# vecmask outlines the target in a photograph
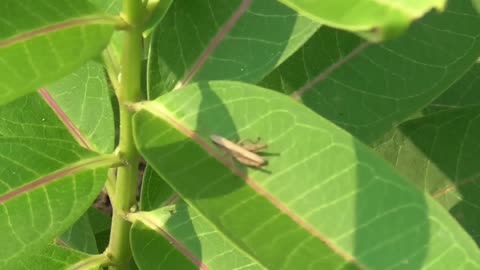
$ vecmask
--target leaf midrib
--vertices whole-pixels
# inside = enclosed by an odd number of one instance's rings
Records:
[[[63,30],[80,26],[89,25],[93,25],[97,24],[100,25],[109,24],[114,25],[115,21],[112,16],[98,15],[93,16],[86,16],[65,21],[58,23],[47,25],[39,28],[33,29],[28,32],[24,32],[0,41],[0,49],[20,43],[34,38],[40,36],[50,33]]]
[[[62,178],[79,172],[85,170],[114,165],[119,162],[118,158],[113,155],[103,155],[101,156],[82,160],[78,162],[70,164],[70,166],[64,167],[47,175],[41,177],[22,186],[16,188],[5,193],[0,196],[0,204],[4,204],[10,200],[22,195],[33,190],[46,185]]]

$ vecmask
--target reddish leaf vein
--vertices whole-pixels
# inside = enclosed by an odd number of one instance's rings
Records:
[[[372,44],[373,43],[367,42],[365,42],[361,44],[347,55],[343,58],[336,62],[330,66],[311,81],[309,82],[298,90],[292,93],[291,97],[296,100],[297,99],[301,96],[307,91],[311,89],[317,84],[321,81],[328,77],[331,73],[340,67],[355,56],[357,55],[366,48]]]
[[[190,71],[186,74],[181,83],[174,88],[177,89],[189,83],[189,82],[195,75],[200,69],[216,48],[239,19],[248,8],[252,1],[253,0],[244,0],[241,4],[225,24],[222,28],[220,28],[217,34],[203,52],[194,64]]]
[[[364,265],[359,262],[351,255],[339,248],[332,242],[313,227],[292,211],[259,185],[251,178],[250,178],[246,172],[238,168],[231,160],[220,154],[220,152],[213,148],[211,144],[186,126],[179,122],[174,118],[170,116],[167,112],[162,110],[162,107],[156,106],[153,102],[149,102],[138,105],[163,119],[192,139],[202,146],[205,150],[208,153],[224,163],[233,173],[243,180],[254,190],[260,195],[267,199],[274,206],[280,211],[292,219],[297,224],[303,228],[316,238],[320,240],[347,261],[355,265],[360,269],[367,269]]]
[[[35,29],[25,33],[0,41],[0,48],[9,46],[13,44],[31,39],[35,37],[43,35],[48,33],[65,29],[77,26],[92,24],[112,24],[115,22],[111,18],[104,16],[90,16],[86,17],[74,19],[55,24],[51,24],[46,26],[42,28]]]
[[[150,219],[147,215],[142,215],[142,217],[140,220],[150,227],[155,230],[161,234],[173,244],[177,250],[178,250],[188,258],[198,267],[199,267],[199,270],[208,270],[209,268],[204,264],[202,262],[199,258],[192,253],[191,253],[189,249],[185,246],[173,236],[159,226],[157,225],[155,221]]]
[[[86,168],[93,164],[104,164],[105,158],[100,159],[96,158],[91,160],[86,161],[79,164],[78,163],[70,167],[64,168],[51,174],[29,183],[25,185],[15,189],[10,192],[0,196],[0,203],[3,203],[7,201],[30,191],[34,189],[52,182],[68,175],[73,174]]]
[[[75,125],[61,108],[55,100],[46,89],[40,88],[38,91],[39,93],[44,99],[51,108],[64,124],[72,135],[81,146],[87,149],[92,149],[92,147],[89,143],[87,139],[84,137],[80,131]]]

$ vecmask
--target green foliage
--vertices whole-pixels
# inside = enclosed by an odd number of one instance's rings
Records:
[[[480,47],[478,36],[480,32],[480,20],[468,1],[451,1],[445,13],[439,14],[434,13],[427,16],[418,23],[414,24],[406,34],[395,40],[368,47],[344,65],[336,70],[320,83],[310,85],[309,82],[322,75],[325,70],[339,61],[365,42],[353,34],[325,28],[320,29],[302,48],[264,79],[261,85],[284,93],[291,93],[307,85],[306,92],[301,97],[302,102],[311,109],[341,126],[365,142],[371,144],[393,127],[407,118],[413,113],[421,110],[450,86],[477,60]],[[300,73],[295,71],[306,70]]]
[[[442,257],[444,250],[452,246],[459,249],[453,252],[468,254],[468,250],[476,250],[475,244],[441,207],[420,193],[372,152],[345,132],[283,95],[242,83],[224,82],[212,82],[207,84],[193,85],[163,96],[153,102],[143,103],[134,119],[136,144],[148,163],[191,205],[197,209],[218,228],[228,228],[229,239],[269,269],[292,268],[306,269],[311,265],[317,269],[326,264],[330,270],[342,267],[349,262],[343,253],[352,254],[358,267],[385,269],[391,266],[396,254],[406,254],[415,249],[416,253],[408,262],[409,267],[416,269],[423,264],[438,264],[435,269],[440,269],[443,260],[451,260],[448,256]],[[260,134],[269,140],[269,165],[263,170],[240,168],[220,153],[207,137],[211,134],[224,134],[229,138],[252,138]],[[292,250],[287,246],[301,246],[308,250],[318,250],[327,256],[319,260],[316,253],[303,254],[302,249]],[[472,268],[479,263],[474,252],[469,256]],[[193,130],[197,137],[189,137],[181,130]],[[256,110],[241,110],[246,101]],[[439,236],[451,233],[451,242]],[[340,255],[332,247],[342,250]],[[370,252],[361,254],[366,247]],[[388,254],[394,257],[379,258]],[[182,158],[173,160],[172,155]],[[420,249],[427,246],[432,250]],[[192,114],[192,108],[199,108]],[[281,227],[282,231],[273,230]],[[261,196],[267,194],[273,197]]]
[[[361,0],[337,0],[319,1],[285,0],[142,1],[138,0],[5,0],[0,3],[0,237],[0,269],[200,269],[480,269],[479,242],[480,200],[478,155],[480,100],[479,92],[480,18],[474,7],[478,1],[412,0],[373,1]],[[104,189],[109,195],[113,216],[94,209],[101,204],[96,196]],[[221,136],[238,145],[240,151],[211,142],[211,135]],[[248,155],[257,155],[268,162],[256,167],[248,164]],[[266,144],[266,149],[253,153],[247,145]]]
[[[54,81],[70,73],[83,64],[89,59],[97,55],[107,44],[112,32],[114,22],[112,18],[100,14],[87,1],[44,0],[40,1],[34,0],[17,1],[13,0],[2,1],[0,29],[0,57],[1,61],[0,70],[2,81],[0,88],[0,105],[31,92],[35,92],[37,88]]]
[[[369,31],[371,33],[362,33],[371,39],[375,40],[395,37],[402,33],[414,19],[421,17],[432,8],[442,10],[445,4],[446,0],[402,0],[380,1],[358,0],[345,0],[341,1],[331,0],[322,1],[294,0],[279,0],[296,10],[301,14],[330,26],[351,31],[361,32],[365,32]]]
[[[0,108],[2,123],[0,130],[0,148],[2,169],[0,176],[2,180],[0,201],[2,205],[2,211],[0,215],[0,227],[2,231],[0,235],[0,242],[5,244],[1,248],[0,265],[13,260],[47,242],[62,232],[85,212],[102,187],[106,176],[105,165],[113,164],[117,159],[109,155],[103,155],[82,148],[67,132],[63,124],[38,94],[34,93],[19,99]]]
[[[244,1],[221,0],[212,2],[202,1],[174,1],[164,18],[152,33],[148,62],[148,91],[150,99],[156,98],[161,94],[187,83],[208,80],[228,79],[256,83],[295,51],[319,28],[319,24],[299,15],[276,1]],[[235,17],[235,12],[243,14],[239,18]],[[184,20],[178,20],[178,16],[183,16]],[[249,12],[243,11],[247,7]]]
[[[480,198],[478,194],[478,167],[476,162],[479,150],[477,139],[480,134],[477,123],[480,111],[477,87],[479,83],[478,78],[480,67],[478,63],[460,80],[424,109],[424,115],[403,123],[379,142],[375,148],[382,156],[393,163],[398,171],[411,179],[419,188],[428,193],[450,212],[478,244],[480,243],[480,232],[477,225],[480,220],[480,215],[476,215],[477,209],[480,204]]]
[[[57,245],[49,244],[44,247],[34,251],[20,259],[16,261],[11,263],[3,268],[1,269],[12,270],[21,270],[36,269],[40,270],[61,269],[66,269],[75,264],[82,261],[88,259],[88,255],[71,249],[67,249]]]
[[[77,250],[87,253],[94,254],[98,253],[97,245],[94,233],[92,227],[90,223],[88,214],[86,212],[81,218],[76,221],[70,228],[59,237],[59,241],[63,244]]]

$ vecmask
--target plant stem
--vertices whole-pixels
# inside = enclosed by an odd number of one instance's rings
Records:
[[[133,142],[132,125],[132,119],[133,113],[128,109],[127,104],[132,102],[136,102],[140,98],[141,76],[142,38],[142,27],[143,5],[141,0],[123,0],[123,17],[129,26],[123,34],[123,39],[121,59],[121,69],[120,90],[117,94],[120,109],[120,139],[118,149],[119,154],[122,159],[126,161],[126,165],[118,168],[114,199],[112,223],[109,246],[107,251],[114,264],[110,269],[120,270],[127,269],[131,255],[129,239],[129,235],[131,223],[124,219],[125,214],[129,212],[130,207],[136,204],[136,197],[138,172],[139,154]]]

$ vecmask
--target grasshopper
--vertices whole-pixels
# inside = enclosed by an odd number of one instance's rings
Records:
[[[257,152],[268,147],[268,144],[259,144],[257,139],[257,142],[248,143],[243,143],[242,141],[237,144],[225,138],[218,135],[211,135],[210,138],[215,144],[221,147],[227,151],[239,162],[247,166],[259,168],[266,165],[267,161],[256,153]]]

